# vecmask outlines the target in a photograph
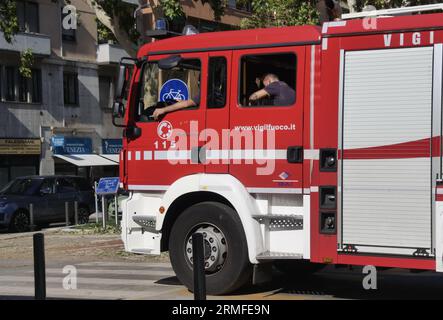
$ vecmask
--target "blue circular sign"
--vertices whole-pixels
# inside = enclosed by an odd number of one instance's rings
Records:
[[[179,79],[171,79],[167,81],[166,81],[161,88],[159,96],[159,101],[174,100],[178,101],[187,100],[189,99],[189,92],[186,83]]]

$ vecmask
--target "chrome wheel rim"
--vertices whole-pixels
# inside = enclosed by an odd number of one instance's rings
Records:
[[[15,230],[21,232],[26,231],[29,225],[29,220],[27,215],[23,212],[19,212],[15,215],[14,222],[14,226]]]
[[[192,233],[199,233],[203,235],[204,253],[204,258],[205,272],[208,274],[212,274],[220,271],[223,267],[226,261],[228,250],[228,246],[226,238],[221,230],[212,224],[202,224],[204,225],[199,225],[193,228],[194,231],[189,233],[186,238],[185,247],[185,255],[188,263],[192,266],[193,260],[192,237]]]

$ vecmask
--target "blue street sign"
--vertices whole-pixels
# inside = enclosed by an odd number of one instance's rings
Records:
[[[189,97],[189,92],[186,83],[179,79],[170,79],[164,83],[160,91],[159,97],[159,101],[174,100],[178,101],[187,100]]]
[[[122,139],[103,139],[102,142],[102,153],[105,154],[119,154],[122,148]]]
[[[119,178],[117,177],[110,177],[108,178],[102,178],[100,179],[96,189],[96,194],[99,195],[106,195],[117,194],[119,187]]]
[[[51,145],[54,147],[63,147],[65,142],[64,143],[65,139],[64,136],[52,136],[51,139]]]

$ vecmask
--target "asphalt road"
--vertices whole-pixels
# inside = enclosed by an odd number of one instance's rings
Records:
[[[220,297],[209,297],[209,299],[280,300],[341,299],[442,299],[443,275],[428,272],[416,274],[398,270],[378,271],[377,290],[364,290],[362,284],[363,275],[359,269],[351,270],[328,267],[323,270],[312,275],[302,277],[286,276],[276,273],[272,282],[262,286],[251,286],[231,295]],[[47,266],[47,298],[78,299],[185,299],[192,299],[193,295],[179,283],[169,263],[160,263],[100,261],[79,263],[74,264],[77,278],[76,289],[72,277],[65,278],[68,274],[74,276],[72,267],[65,263],[52,263]],[[0,268],[0,299],[32,299],[34,290],[33,283],[33,265],[27,262],[17,262],[9,261],[7,266],[3,262]],[[68,286],[63,285],[64,279]]]
[[[47,296],[51,299],[153,299],[188,300],[193,299],[193,295],[179,283],[167,259],[155,260],[141,256],[110,254],[116,252],[122,252],[122,245],[118,235],[84,235],[80,236],[53,234],[48,233],[46,237],[47,249],[46,269],[47,283]],[[329,266],[311,275],[284,275],[275,271],[273,281],[261,286],[249,286],[234,294],[221,297],[208,297],[208,299],[279,300],[346,299],[443,299],[443,275],[430,272],[417,273],[396,269],[377,271],[377,290],[364,290],[362,283],[364,276],[361,268],[348,269]],[[0,234],[0,299],[32,299],[34,292],[31,234],[14,235]],[[75,271],[77,281],[75,289],[73,278]]]

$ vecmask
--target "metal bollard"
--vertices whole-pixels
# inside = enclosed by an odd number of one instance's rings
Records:
[[[69,226],[70,225],[69,220],[69,203],[67,202],[65,202],[65,216],[66,226]]]
[[[79,224],[78,217],[78,203],[76,200],[74,203],[74,217],[75,225],[78,225]]]
[[[200,233],[194,233],[192,236],[193,263],[194,285],[194,300],[206,300],[206,280],[205,275],[204,256],[203,235]]]
[[[31,203],[29,206],[30,223],[30,230],[31,232],[35,231],[34,216],[34,205]]]
[[[35,296],[35,300],[46,300],[46,288],[45,265],[44,242],[44,235],[41,233],[37,233],[33,235],[34,264],[34,274]]]
[[[115,224],[117,228],[118,226],[118,201],[117,196],[114,196],[115,215]]]
[[[95,206],[95,221],[97,225],[98,223],[98,197],[96,193],[97,186],[97,182],[94,182],[94,190]]]
[[[106,229],[106,209],[105,211],[106,205],[106,200],[104,196],[102,196],[102,223],[103,229]]]

